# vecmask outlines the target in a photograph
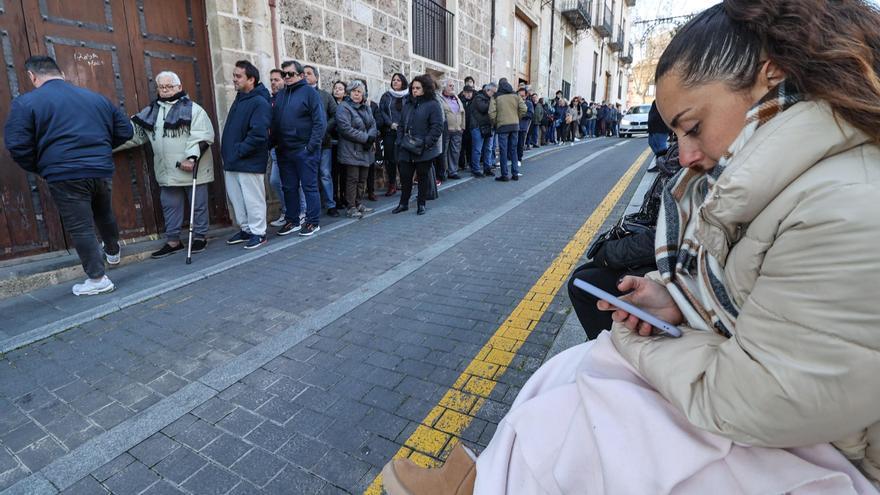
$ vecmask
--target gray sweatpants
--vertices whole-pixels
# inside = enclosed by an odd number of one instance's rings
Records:
[[[167,241],[179,241],[181,229],[185,214],[189,218],[189,211],[185,209],[186,204],[192,196],[192,186],[172,186],[168,187],[162,186],[160,190],[160,200],[162,205],[165,224],[165,233]],[[209,224],[208,207],[208,184],[203,184],[196,187],[195,211],[193,226],[193,236],[197,239],[206,239]]]
[[[447,132],[444,136],[444,146],[446,162],[446,176],[457,174],[463,134],[460,132]]]

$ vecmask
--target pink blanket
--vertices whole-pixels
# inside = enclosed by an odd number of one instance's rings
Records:
[[[500,424],[490,444],[478,458],[475,494],[694,494],[880,494],[830,443],[794,449],[774,449],[742,446],[716,435],[695,428],[641,378],[617,352],[606,331],[595,341],[574,347],[553,358],[535,373],[520,392],[509,413]],[[675,364],[670,362],[670,372],[675,373]]]

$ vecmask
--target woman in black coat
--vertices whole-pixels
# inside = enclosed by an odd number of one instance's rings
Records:
[[[400,73],[394,73],[391,80],[391,89],[382,96],[379,103],[379,113],[376,117],[383,137],[384,159],[385,170],[387,175],[387,190],[384,196],[394,196],[397,191],[397,175],[398,169],[396,153],[396,145],[397,129],[400,123],[405,98],[409,95],[407,89],[408,83],[406,77]]]
[[[411,194],[414,173],[418,176],[417,215],[426,213],[426,201],[430,186],[429,170],[432,165],[432,160],[442,153],[443,114],[439,103],[435,98],[435,88],[432,78],[426,74],[414,78],[410,85],[410,90],[404,106],[400,124],[397,129],[397,154],[401,184],[401,196],[399,204],[392,212],[396,214],[408,210],[408,204]]]

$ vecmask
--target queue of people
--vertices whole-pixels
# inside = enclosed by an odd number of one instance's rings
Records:
[[[76,247],[88,279],[72,289],[76,295],[105,293],[115,288],[103,271],[104,261],[117,265],[120,259],[119,236],[109,201],[114,153],[149,144],[163,213],[165,242],[150,257],[164,258],[185,250],[191,255],[207,249],[209,222],[209,187],[220,171],[238,230],[225,243],[255,250],[268,243],[271,226],[276,236],[311,236],[320,230],[322,215],[361,218],[372,211],[366,203],[375,200],[376,171],[384,170],[387,197],[401,194],[395,215],[408,210],[413,188],[417,184],[416,214],[424,215],[441,182],[460,179],[467,170],[475,177],[494,177],[498,182],[518,181],[525,149],[538,145],[541,119],[551,113],[526,85],[515,90],[506,78],[475,89],[473,77],[466,77],[461,92],[451,78],[439,84],[427,74],[409,80],[401,73],[394,74],[378,103],[371,98],[365,80],[334,81],[331,93],[320,88],[319,68],[290,59],[269,73],[269,88],[263,84],[259,70],[248,60],[235,62],[232,75],[236,96],[228,112],[218,144],[223,166],[216,169],[211,148],[218,140],[207,111],[190,98],[178,73],[163,71],[155,76],[156,99],[128,119],[104,97],[66,82],[53,58],[32,56],[28,70],[36,90],[15,100],[7,125],[6,144],[14,159],[26,170],[42,174],[48,182]],[[76,95],[91,111],[78,112],[74,125],[61,125],[50,116],[60,111],[59,100]],[[579,118],[574,101],[561,132],[570,140]],[[277,217],[267,212],[266,174],[270,189],[281,203]],[[190,242],[180,239],[188,201],[190,205]],[[94,223],[100,232],[104,248],[97,248]],[[66,187],[69,180],[78,181],[75,194]],[[58,139],[37,139],[58,134]]]

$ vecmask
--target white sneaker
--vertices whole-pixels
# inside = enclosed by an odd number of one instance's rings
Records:
[[[109,265],[119,265],[121,261],[121,243],[119,246],[119,250],[116,255],[112,255],[103,250],[104,246],[102,242],[102,249],[105,255],[107,261]]]
[[[72,289],[73,294],[77,296],[84,295],[95,295],[110,292],[114,290],[115,286],[109,278],[105,275],[103,278],[96,282],[91,279],[86,279],[84,283],[80,284],[75,284]]]
[[[276,227],[281,227],[285,225],[286,221],[285,215],[281,214],[278,219],[271,222],[270,223],[271,226]]]

